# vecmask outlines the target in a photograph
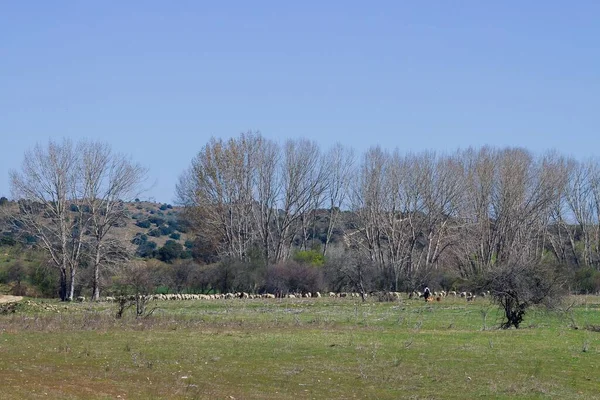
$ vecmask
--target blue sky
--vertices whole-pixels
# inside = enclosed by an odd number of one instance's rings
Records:
[[[176,179],[211,136],[227,138],[248,130],[260,130],[265,137],[280,139],[303,137],[315,140],[325,148],[339,141],[361,152],[374,145],[410,151],[432,150],[450,151],[471,146],[523,146],[537,153],[553,148],[583,160],[596,155],[600,145],[600,23],[600,2],[516,1],[327,1],[214,1],[97,1],[37,1],[0,2],[0,195],[9,196],[8,170],[19,168],[24,152],[38,142],[65,137],[103,140],[150,168],[150,188],[145,196],[163,202],[173,202]]]

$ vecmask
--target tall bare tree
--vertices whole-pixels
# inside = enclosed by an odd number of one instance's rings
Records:
[[[280,210],[279,217],[275,219],[275,255],[274,259],[276,262],[286,259],[290,254],[290,250],[299,227],[296,225],[301,222],[301,218],[313,207],[317,206],[314,202],[315,198],[320,197],[326,188],[325,171],[321,162],[320,150],[315,142],[302,139],[298,140],[289,140],[285,142],[281,176],[281,190],[282,198],[280,202]]]
[[[15,217],[15,222],[33,234],[47,251],[52,263],[58,268],[60,275],[60,286],[59,293],[61,300],[72,300],[75,272],[81,256],[81,244],[79,240],[87,222],[79,216],[75,217],[71,211],[70,207],[78,192],[77,171],[79,159],[71,142],[65,139],[61,142],[49,141],[47,146],[37,145],[31,150],[25,153],[20,171],[10,171],[12,197],[19,201],[19,213]]]
[[[353,150],[338,143],[326,154],[324,161],[325,173],[326,171],[325,179],[327,180],[325,193],[329,208],[328,222],[324,245],[323,246],[323,255],[326,255],[334,230],[338,226],[343,208],[347,208],[350,191],[350,185],[352,177],[355,173],[354,169],[355,165],[355,158]]]
[[[89,219],[89,226],[91,233],[89,239],[89,256],[93,268],[92,299],[98,301],[100,294],[100,278],[101,268],[117,261],[123,261],[128,256],[128,252],[124,249],[122,241],[109,235],[113,227],[122,223],[126,216],[125,202],[133,200],[141,193],[143,181],[146,179],[147,169],[138,164],[131,162],[125,155],[114,153],[108,144],[97,142],[89,142],[80,144],[81,166],[80,171],[83,190],[80,209],[86,213]]]
[[[188,207],[189,211],[194,214],[199,234],[208,236],[217,234],[221,245],[220,255],[246,261],[248,254],[248,250],[254,239],[253,218],[253,191],[256,168],[260,147],[260,136],[248,132],[226,142],[213,138],[195,157],[189,170],[182,175],[177,188],[178,202]]]
[[[139,185],[145,174],[145,169],[131,163],[123,156],[114,155],[107,144],[82,142],[75,146],[66,138],[61,143],[50,141],[47,146],[37,145],[25,154],[21,170],[11,172],[11,185],[13,197],[19,201],[19,213],[13,217],[16,223],[36,236],[60,272],[60,297],[62,301],[74,299],[77,271],[84,257],[90,259],[95,270],[94,295],[97,299],[99,291],[98,278],[101,265],[107,262],[111,251],[115,249],[115,243],[109,243],[107,233],[123,216],[123,200],[128,200],[127,196],[138,192]]]

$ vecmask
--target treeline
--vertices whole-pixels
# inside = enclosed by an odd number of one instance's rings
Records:
[[[374,147],[359,157],[350,149],[340,145],[323,152],[316,143],[304,139],[288,140],[281,144],[251,132],[227,141],[213,139],[203,147],[179,180],[177,196],[202,243],[220,259],[268,267],[284,265],[297,251],[316,250],[329,259],[340,257],[338,276],[371,289],[410,290],[430,280],[442,280],[449,276],[456,282],[478,276],[498,265],[543,263],[555,263],[571,274],[591,276],[586,290],[600,290],[597,272],[600,266],[600,164],[596,161],[583,162],[552,152],[537,156],[522,148],[493,148],[469,149],[443,154],[426,151],[414,154]],[[331,234],[335,231],[343,233],[342,256],[330,254]],[[316,232],[316,220],[325,217],[325,232]],[[326,282],[326,286],[334,286],[336,282]]]
[[[177,182],[177,205],[183,206],[178,223],[140,215],[136,224],[149,232],[129,239],[114,234],[113,228],[129,217],[123,203],[138,194],[147,170],[114,153],[106,145],[91,143],[50,142],[48,147],[37,146],[26,154],[21,170],[11,173],[11,187],[18,197],[9,221],[22,233],[18,238],[43,248],[57,277],[60,297],[66,300],[87,289],[97,299],[101,286],[112,292],[125,286],[150,291],[233,291],[265,292],[414,290],[424,284],[446,290],[467,288],[489,272],[507,266],[553,265],[569,278],[572,292],[600,292],[600,164],[596,161],[581,161],[553,152],[536,155],[523,148],[492,148],[468,149],[447,153],[407,153],[374,147],[360,155],[340,144],[325,150],[305,138],[278,142],[250,132],[229,140],[211,139],[199,152]],[[170,238],[161,249],[150,246],[149,236],[161,234]],[[175,226],[185,227],[186,240],[180,245]]]

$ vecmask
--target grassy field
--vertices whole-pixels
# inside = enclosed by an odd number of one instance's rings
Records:
[[[600,325],[600,297],[572,297],[569,304],[576,304],[566,313],[531,310],[520,330],[497,330],[499,315],[494,307],[483,299],[470,303],[456,299],[435,303],[408,300],[394,303],[362,302],[354,299],[309,299],[178,301],[153,303],[159,307],[150,317],[136,320],[131,314],[119,320],[114,318],[115,306],[108,304],[62,304],[54,301],[24,300],[16,313],[0,316],[0,399],[91,399],[103,398],[138,399],[423,399],[508,398],[589,399],[600,398],[600,333],[585,328]]]

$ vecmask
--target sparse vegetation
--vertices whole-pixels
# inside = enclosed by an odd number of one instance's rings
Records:
[[[1,337],[3,393],[7,398],[28,398],[38,394],[47,399],[117,397],[132,399],[173,398],[297,399],[302,398],[346,399],[350,395],[359,398],[431,398],[462,399],[466,397],[531,399],[538,398],[558,398],[581,399],[597,398],[597,388],[600,382],[594,367],[600,354],[596,331],[570,329],[568,320],[558,313],[548,313],[534,307],[523,322],[525,329],[511,331],[492,329],[481,330],[481,309],[489,309],[490,303],[482,299],[470,302],[457,298],[431,304],[418,301],[377,302],[373,299],[363,303],[357,298],[317,299],[230,300],[216,301],[168,301],[149,304],[157,310],[147,318],[135,318],[135,307],[125,310],[122,319],[115,319],[116,303],[61,303],[46,300],[19,304],[15,312],[0,316]],[[586,296],[571,299],[574,318],[581,324],[600,326],[600,297]],[[502,314],[491,309],[486,318],[492,321],[502,319]]]

